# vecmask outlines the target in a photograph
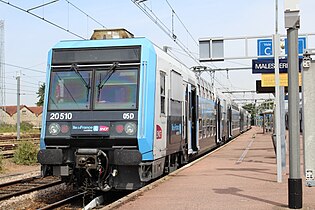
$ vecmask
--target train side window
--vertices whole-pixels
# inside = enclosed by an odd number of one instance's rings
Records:
[[[207,135],[209,138],[212,134],[211,132],[211,128],[212,124],[211,126],[212,122],[211,121],[213,120],[209,119],[208,119],[207,124],[207,128],[208,134]]]
[[[161,114],[165,114],[165,74],[164,72],[160,72],[160,100],[161,100],[160,102]]]
[[[201,94],[202,98],[205,98],[204,92],[204,88],[202,86],[201,89]]]
[[[202,128],[203,130],[202,125],[202,118],[199,118],[199,139],[202,139],[203,138],[202,133]]]
[[[203,138],[206,138],[207,136],[207,126],[206,122],[207,124],[207,119],[204,119],[203,122]]]

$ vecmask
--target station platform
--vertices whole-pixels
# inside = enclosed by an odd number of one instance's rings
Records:
[[[169,175],[167,178],[147,186],[147,190],[134,192],[131,199],[122,199],[118,203],[111,206],[115,209],[125,210],[154,210],[169,209],[173,210],[212,209],[218,210],[223,209],[239,209],[243,210],[250,209],[273,209],[288,209],[288,189],[287,185],[288,177],[288,173],[284,174],[282,183],[277,183],[277,170],[275,154],[270,134],[262,134],[262,128],[254,127],[252,129],[236,138],[221,148],[205,156],[200,160],[194,162]],[[315,187],[312,188],[305,186],[304,176],[302,173],[303,187],[303,209],[311,210],[315,210]],[[301,165],[301,174],[304,168]]]

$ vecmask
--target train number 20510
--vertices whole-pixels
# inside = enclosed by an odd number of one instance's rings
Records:
[[[50,118],[48,119],[53,120],[68,120],[72,119],[73,116],[72,113],[50,113]]]

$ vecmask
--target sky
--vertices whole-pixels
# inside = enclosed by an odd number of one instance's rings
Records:
[[[107,0],[100,1],[90,0],[60,0],[41,8],[33,9],[37,6],[50,2],[46,0],[12,0],[8,1],[0,0],[0,20],[4,20],[4,41],[5,96],[5,105],[16,105],[17,101],[16,90],[16,76],[20,73],[21,81],[21,104],[32,106],[38,101],[37,95],[38,87],[45,82],[47,57],[48,51],[57,43],[62,40],[75,40],[80,38],[31,15],[27,13],[12,7],[7,2],[29,11],[84,38],[88,39],[95,29],[104,27],[109,28],[125,28],[131,32],[137,37],[146,37],[159,46],[170,46],[172,54],[181,60],[189,67],[198,64],[190,59],[181,49],[130,0],[119,1]],[[228,0],[200,0],[196,1],[190,0],[147,0],[146,4],[167,27],[172,28],[172,7],[175,13],[173,20],[174,33],[189,49],[197,58],[198,48],[197,43],[199,38],[208,37],[222,37],[227,38],[251,36],[260,36],[271,35],[275,33],[275,0],[240,0],[236,1]],[[253,75],[249,69],[241,71],[215,72],[215,84],[216,88],[223,91],[230,90],[255,90],[255,80],[260,79],[260,75]],[[300,34],[315,33],[314,23],[315,15],[314,11],[315,5],[315,0],[300,0],[299,4],[301,23]],[[217,63],[201,63],[212,68],[251,67],[251,60],[230,60]],[[279,33],[285,36],[286,32],[284,26],[284,0],[279,0]],[[226,47],[226,53],[235,55],[243,52],[239,49],[242,44],[237,43]],[[261,98],[270,96],[251,94],[233,94],[233,98]],[[308,47],[315,48],[315,36],[310,36]],[[250,52],[257,53],[256,40],[250,46]],[[202,74],[207,78],[206,73]]]

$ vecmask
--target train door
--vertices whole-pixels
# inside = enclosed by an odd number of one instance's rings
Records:
[[[197,135],[198,127],[197,123],[197,119],[198,113],[197,114],[198,106],[197,99],[196,88],[190,84],[188,84],[186,90],[186,103],[186,121],[185,119],[186,125],[186,130],[188,146],[188,154],[192,154],[197,152],[199,147]]]
[[[183,108],[182,104],[184,100],[183,93],[183,80],[182,75],[177,72],[173,69],[170,73],[170,84],[168,104],[168,134],[167,155],[170,154],[176,153],[181,150],[182,145],[184,144],[182,131],[183,123],[183,119],[182,115],[183,111],[182,108]]]
[[[222,128],[222,141],[225,142],[229,136],[228,134],[228,130],[227,123],[228,122],[227,117],[227,104],[226,100],[223,99],[222,104],[222,113],[221,111],[222,115],[222,123],[223,127]]]
[[[232,109],[230,105],[227,110],[227,122],[228,138],[232,137]]]
[[[221,103],[219,99],[217,99],[216,106],[216,143],[219,144],[221,143],[222,139],[222,114]]]
[[[244,130],[244,113],[241,109],[240,111],[240,132],[243,132]]]

